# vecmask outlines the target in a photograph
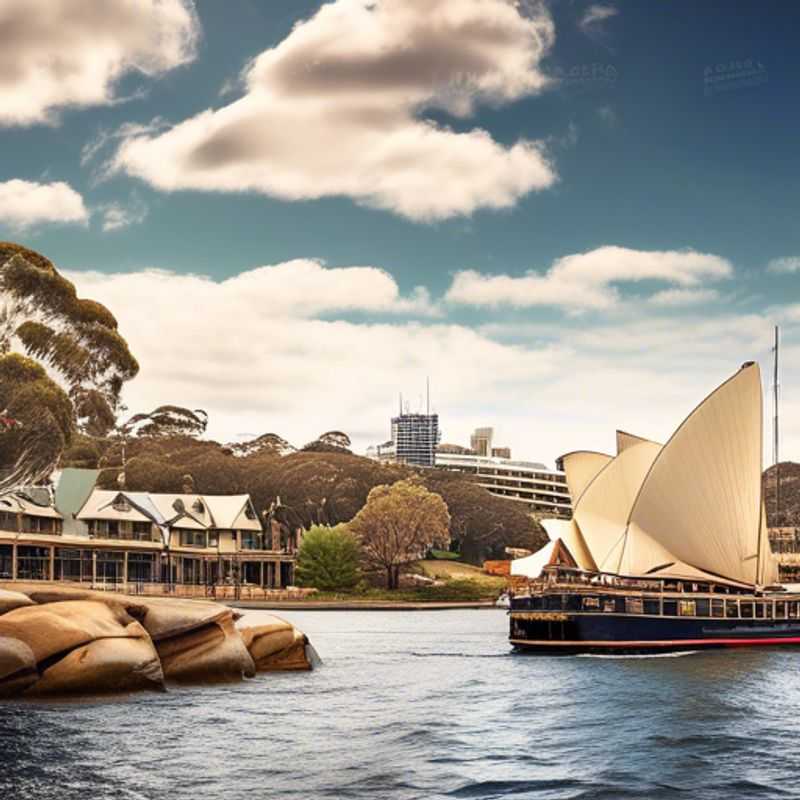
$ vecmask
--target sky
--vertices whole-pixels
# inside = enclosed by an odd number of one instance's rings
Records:
[[[299,446],[328,430],[345,430],[358,452],[386,439],[401,391],[411,411],[421,410],[427,376],[445,442],[467,444],[473,427],[488,426],[515,457],[550,463],[575,448],[612,452],[616,427],[663,442],[697,403],[748,359],[762,363],[767,441],[771,434],[773,325],[781,326],[781,459],[800,459],[800,264],[797,31],[800,7],[784,2],[649,3],[512,0],[197,0],[0,0],[0,235],[45,253],[84,295],[110,307],[142,368],[123,394],[130,414],[168,403],[207,410],[211,437],[227,442],[274,431]]]

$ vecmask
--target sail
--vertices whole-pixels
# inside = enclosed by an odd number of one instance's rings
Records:
[[[749,584],[757,583],[756,569],[760,537],[761,517],[762,399],[759,367],[749,361],[731,378],[720,386],[691,413],[659,452],[642,484],[631,511],[621,561],[627,574],[644,574],[670,560],[684,563],[706,572]],[[672,554],[672,558],[662,562],[663,553]],[[579,518],[585,536],[587,528]],[[591,537],[586,537],[592,549]]]
[[[520,559],[516,559],[511,562],[510,574],[535,579],[539,577],[546,566],[561,565],[575,568],[577,564],[565,544],[559,539],[555,539],[531,555]]]
[[[643,439],[638,443],[626,448],[606,465],[587,486],[574,508],[573,515],[593,559],[600,571],[617,572],[621,570],[624,546],[626,542],[626,530],[632,507],[645,477],[661,451],[660,445]],[[652,542],[646,535],[642,535],[637,543],[640,550],[646,543],[651,556],[657,559],[656,564],[665,564],[676,559],[657,542]]]
[[[575,451],[560,457],[562,462],[568,488],[574,506],[578,501],[586,487],[592,480],[613,458],[608,455],[591,451]]]
[[[541,522],[551,542],[560,539],[566,546],[574,557],[578,567],[584,570],[597,571],[597,566],[590,552],[582,534],[575,520],[553,519],[545,519]]]
[[[616,440],[617,454],[619,454],[629,447],[630,447],[642,442],[651,441],[644,438],[621,430],[616,430]]]

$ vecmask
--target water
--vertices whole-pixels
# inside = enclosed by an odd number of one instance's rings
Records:
[[[271,674],[234,686],[181,689],[111,701],[0,705],[0,797],[4,800],[102,800],[300,799],[463,798],[608,798],[800,798],[800,650],[748,650],[647,658],[549,658],[509,655],[505,613],[496,609],[417,612],[280,612],[310,635],[326,665],[313,673]],[[247,612],[254,625],[262,612]]]

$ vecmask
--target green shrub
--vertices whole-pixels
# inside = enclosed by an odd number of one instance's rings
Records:
[[[344,524],[334,527],[314,526],[304,534],[298,555],[296,567],[296,580],[300,586],[314,587],[321,591],[344,591],[353,590],[361,579],[359,567],[361,555],[358,542]]]

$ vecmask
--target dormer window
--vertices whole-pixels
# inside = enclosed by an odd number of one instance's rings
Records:
[[[205,507],[201,499],[197,498],[192,505],[192,509],[196,512],[201,514],[205,513]]]
[[[112,508],[116,511],[122,513],[127,513],[131,511],[131,506],[127,499],[122,495],[118,495],[114,500],[112,504]]]

